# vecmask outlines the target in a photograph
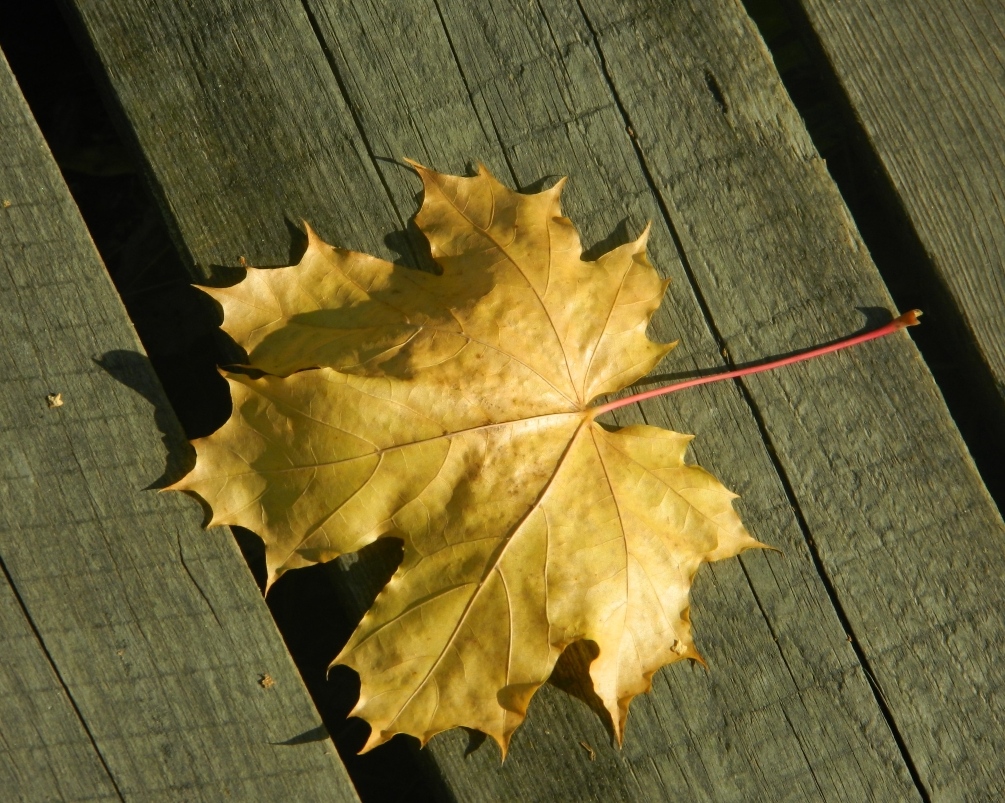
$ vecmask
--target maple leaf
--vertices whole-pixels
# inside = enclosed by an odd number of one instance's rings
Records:
[[[599,650],[588,671],[620,743],[630,700],[648,689],[658,667],[686,658],[701,660],[690,635],[689,590],[699,566],[758,546],[732,508],[733,495],[705,470],[683,462],[690,436],[649,426],[604,427],[590,403],[645,376],[674,345],[650,342],[645,330],[666,289],[645,255],[646,233],[591,262],[583,261],[579,236],[558,205],[563,182],[537,195],[511,192],[482,168],[474,178],[448,177],[414,164],[425,188],[417,221],[443,274],[435,276],[327,245],[308,229],[308,247],[299,265],[281,269],[251,269],[233,288],[203,288],[224,307],[224,329],[249,352],[250,364],[267,375],[229,374],[234,414],[217,433],[196,441],[197,467],[172,489],[195,492],[213,508],[212,523],[249,527],[265,540],[269,586],[287,570],[326,561],[390,535],[404,540],[404,559],[333,664],[350,665],[361,677],[361,696],[353,712],[373,727],[365,751],[402,732],[426,740],[445,729],[463,725],[492,735],[504,752],[535,691],[549,676],[564,648],[580,639],[594,642]]]

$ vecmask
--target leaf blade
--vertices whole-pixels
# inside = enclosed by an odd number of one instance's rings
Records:
[[[645,257],[648,232],[592,262],[583,262],[578,234],[559,209],[562,183],[535,195],[512,193],[484,170],[469,178],[445,176],[415,165],[427,191],[417,219],[444,274],[428,275],[324,244],[313,232],[299,266],[250,271],[241,285],[210,292],[224,307],[225,326],[267,376],[229,375],[235,406],[231,418],[216,434],[197,442],[197,468],[172,488],[200,495],[214,510],[212,523],[240,523],[265,539],[270,586],[286,571],[360,549],[380,536],[402,538],[404,560],[335,661],[361,674],[361,699],[354,712],[371,722],[368,750],[402,731],[426,741],[440,731],[461,725],[483,730],[505,750],[533,695],[568,645],[587,639],[598,646],[587,677],[609,713],[620,743],[631,698],[649,689],[656,669],[684,658],[701,659],[691,638],[689,589],[700,564],[763,546],[747,533],[731,505],[735,496],[703,469],[683,463],[689,436],[641,425],[612,432],[596,423],[590,401],[645,376],[674,346],[650,341],[645,330],[667,287]]]

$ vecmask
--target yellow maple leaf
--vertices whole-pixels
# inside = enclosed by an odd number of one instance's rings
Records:
[[[582,261],[579,237],[558,206],[562,183],[533,196],[511,192],[483,169],[470,178],[441,175],[415,164],[426,190],[417,222],[443,275],[418,272],[325,244],[312,231],[301,263],[285,269],[251,269],[237,286],[205,290],[223,305],[225,330],[246,349],[261,378],[230,374],[234,413],[217,433],[196,441],[197,467],[172,488],[196,493],[213,508],[212,523],[246,526],[264,538],[270,586],[283,572],[350,553],[385,535],[404,539],[404,560],[333,663],[351,666],[361,677],[361,698],[353,712],[373,727],[365,751],[402,732],[426,740],[445,729],[464,725],[492,735],[504,752],[533,695],[569,643],[590,639],[600,650],[588,673],[621,741],[630,699],[650,688],[652,674],[661,666],[686,658],[698,659],[689,624],[689,589],[699,566],[761,545],[747,533],[730,504],[735,497],[704,469],[683,463],[690,436],[643,425],[614,429],[598,424],[592,401],[644,377],[673,346],[650,342],[645,330],[666,289],[644,254],[647,233],[591,262]]]

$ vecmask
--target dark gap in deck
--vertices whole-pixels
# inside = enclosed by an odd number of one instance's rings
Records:
[[[184,431],[191,438],[207,435],[219,427],[230,414],[230,395],[215,366],[227,363],[230,346],[218,328],[219,318],[211,303],[191,285],[192,279],[150,188],[141,157],[116,127],[123,122],[95,75],[92,54],[82,52],[54,0],[38,0],[32,3],[0,3],[0,47],[5,55],[142,342]],[[268,606],[362,801],[427,801],[436,797],[422,782],[423,772],[417,765],[414,746],[401,737],[363,756],[356,756],[369,731],[363,720],[346,718],[358,695],[358,681],[350,670],[333,671],[331,682],[326,677],[328,664],[354,629],[333,594],[335,566],[325,565],[297,571],[296,582],[279,583],[268,597]],[[250,532],[234,529],[239,544],[261,588],[265,574],[262,542]]]
[[[938,274],[863,127],[803,9],[793,0],[743,0],[746,10],[757,25],[789,95],[838,188],[879,271],[900,311],[918,308],[926,313],[921,326],[912,330],[912,336],[933,375],[987,487],[1000,510],[1005,510],[1005,472],[1000,471],[1001,454],[1005,451],[1005,408],[990,370],[967,331],[962,314]]]

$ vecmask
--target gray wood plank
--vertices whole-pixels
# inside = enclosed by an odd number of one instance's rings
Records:
[[[56,166],[4,62],[0,66],[0,126],[6,143],[0,155],[0,295],[0,443],[0,556],[31,624],[17,616],[11,589],[1,589],[5,649],[0,694],[5,750],[17,761],[17,778],[3,790],[29,800],[126,798],[206,800],[237,799],[355,800],[355,795],[329,740],[290,746],[281,743],[319,727],[319,719],[240,554],[227,532],[201,533],[198,511],[181,499],[147,490],[169,464],[185,458],[187,447]],[[90,756],[81,754],[81,720],[86,726]],[[64,405],[50,408],[45,397],[59,392]],[[68,697],[55,694],[53,667]],[[43,647],[51,662],[47,673],[37,653]],[[275,681],[268,690],[258,683],[265,672]],[[125,376],[128,388],[99,365]],[[69,722],[70,701],[81,717]]]
[[[997,748],[1005,732],[1005,703],[1001,696],[1003,669],[996,655],[1004,624],[996,614],[1005,593],[998,579],[1005,574],[1004,527],[974,468],[931,379],[907,337],[781,373],[757,376],[744,383],[815,548],[927,793],[957,799],[997,799],[1005,790],[1005,771]],[[674,218],[698,286],[729,355],[740,362],[821,340],[856,323],[855,307],[891,305],[887,294],[793,108],[784,97],[766,52],[752,60],[749,43],[758,41],[750,23],[724,24],[712,35],[708,9],[685,6],[676,15],[644,2],[618,12],[592,0],[584,3],[600,41],[609,74],[668,213]],[[672,47],[681,38],[697,43],[691,54]],[[749,64],[742,83],[730,65]],[[720,92],[708,91],[713,76]]]
[[[6,799],[14,801],[47,800],[120,800],[112,781],[36,636],[25,617],[12,588],[5,582],[0,585],[0,633],[4,646],[4,660],[0,672],[0,785]]]
[[[1005,427],[1005,271],[1002,266],[1005,249],[1005,146],[1000,135],[1005,121],[1005,8],[999,3],[974,0],[949,4],[934,2],[917,3],[802,0],[801,4],[839,80],[934,269],[985,364],[999,395],[995,425]]]
[[[119,800],[117,789],[34,629],[28,619],[4,566],[0,587],[0,637],[5,657],[0,665],[0,787],[8,800]],[[12,165],[30,172],[34,162],[48,156],[37,140],[21,132],[31,121],[26,116],[24,102],[4,58],[0,52],[0,130],[11,139],[11,146],[0,159],[0,215],[4,215],[10,198]],[[28,467],[3,460],[2,486],[23,479]],[[0,221],[0,242],[8,245],[8,228]],[[4,452],[8,452],[8,439],[1,441]]]
[[[881,716],[818,579],[778,483],[765,482],[762,519],[772,533],[787,532],[784,545],[803,554],[791,573],[781,566],[779,582],[765,565],[761,592],[799,597],[802,621],[775,622],[786,647],[780,652],[739,567],[715,567],[721,579],[706,606],[720,617],[707,637],[711,645],[722,644],[710,658],[722,671],[711,679],[693,671],[673,689],[651,706],[648,700],[637,703],[632,728],[639,731],[623,754],[604,749],[599,762],[590,764],[577,736],[599,747],[608,740],[596,718],[546,689],[504,769],[497,767],[493,750],[480,750],[464,764],[462,734],[440,738],[429,748],[452,789],[465,800],[503,796],[557,797],[582,788],[628,800],[646,791],[663,794],[676,782],[705,797],[814,796],[816,773],[833,793],[848,798],[865,796],[871,786],[897,794],[910,789]],[[342,33],[328,43],[332,52],[351,52],[356,64],[339,66],[373,146],[380,157],[409,153],[443,169],[463,169],[465,158],[483,158],[503,176],[507,171],[502,144],[485,135],[456,68],[434,6],[413,4],[395,9],[361,7],[356,24],[346,31],[353,13],[347,8],[318,8],[319,25]],[[198,243],[207,210],[196,215],[194,190],[215,179],[209,171],[183,179],[161,136],[139,124],[150,104],[149,87],[127,75],[116,42],[134,41],[138,30],[117,20],[112,34],[108,17],[89,16],[100,49],[146,153],[168,198],[179,211],[185,241]],[[577,144],[557,134],[549,152],[525,158],[524,172],[534,179],[547,174],[554,163],[589,184],[574,212],[602,235],[616,227],[626,196],[633,199],[636,226],[642,226],[650,195],[617,116],[609,114],[592,146],[600,157],[614,157],[634,171],[633,184],[611,187],[605,177],[592,177],[578,168]],[[346,226],[342,206],[310,197],[299,183],[302,174],[344,169],[326,162],[276,171],[272,186],[289,198],[291,218],[307,205],[320,230]],[[283,116],[296,113],[257,87],[276,78],[260,78],[231,50],[216,48],[212,77],[202,76],[203,84],[233,86],[235,73],[256,94],[239,127],[254,130],[254,107],[278,108]],[[705,416],[710,427],[744,417],[735,389],[711,392],[718,418],[708,418],[706,401],[683,401],[688,419]],[[692,362],[714,363],[719,357],[693,300],[674,300],[688,313],[686,340],[704,343],[704,354],[692,353]],[[383,173],[402,221],[414,207],[415,180],[408,171],[392,168]],[[772,473],[748,411],[739,444],[733,440],[730,455],[761,454],[760,463],[743,466],[743,474]],[[207,98],[190,74],[178,78],[171,69],[172,94],[181,94],[196,108],[227,103],[229,96]],[[247,36],[263,36],[250,50],[271,46],[269,62],[275,71],[282,30],[271,20],[266,34],[257,34],[261,10],[246,18]],[[221,230],[248,226],[231,218],[245,213],[221,193],[215,213]],[[539,91],[511,92],[496,105],[531,115]],[[594,64],[592,85],[583,92],[582,107],[611,102]],[[208,109],[199,136],[225,136],[213,122],[219,111]],[[555,86],[555,73],[547,61],[532,90]],[[314,123],[299,113],[288,119],[295,136]],[[761,742],[772,744],[771,760],[749,761]],[[360,193],[381,195],[380,187],[363,172]],[[699,765],[661,779],[671,766],[687,766],[693,753],[700,755]],[[760,665],[758,689],[748,691],[747,667]],[[171,51],[151,54],[151,62],[175,64]],[[353,245],[379,251],[376,231],[366,242],[350,241]],[[667,263],[676,261],[667,231],[662,246]],[[371,64],[390,62],[365,85]],[[211,262],[223,256],[203,247],[201,262]],[[299,69],[300,60],[280,66],[282,76]],[[416,35],[425,44],[417,54],[407,44]],[[227,234],[233,254],[247,244]],[[598,194],[595,208],[584,207],[591,190]],[[678,265],[676,287],[689,292]],[[534,20],[547,42],[545,19]],[[480,20],[467,20],[461,27],[479,29]],[[275,225],[264,208],[260,225]],[[509,131],[508,144],[528,137]],[[469,765],[476,760],[482,773],[473,777]],[[821,618],[829,624],[822,638],[817,628]],[[688,734],[674,725],[683,718],[688,722]],[[517,51],[522,44],[500,39]],[[214,146],[233,152],[234,144]],[[662,333],[681,332],[678,324]],[[520,28],[511,18],[506,29]]]
[[[741,7],[725,0],[704,7],[627,4],[616,20],[588,7],[604,58],[576,4],[498,5],[477,17],[462,3],[308,6],[339,74],[332,77],[299,5],[227,2],[211,20],[191,18],[179,3],[138,12],[121,3],[76,5],[180,238],[197,264],[287,263],[284,219],[308,218],[330,241],[394,258],[382,239],[414,211],[415,179],[383,160],[408,155],[456,172],[475,159],[524,185],[554,173],[572,175],[567,206],[591,243],[609,235],[624,217],[629,235],[649,216],[659,217],[653,260],[675,279],[669,312],[656,323],[658,336],[685,338],[669,371],[717,365],[721,343],[740,361],[809,345],[861,325],[855,306],[891,306],[888,297]],[[975,672],[986,691],[998,675],[978,652],[962,662],[937,641],[950,635],[972,646],[998,633],[981,600],[961,598],[941,588],[971,557],[958,546],[962,532],[975,532],[990,552],[1002,530],[928,374],[906,336],[864,352],[734,387],[720,387],[645,408],[646,419],[699,433],[696,456],[746,497],[741,510],[757,536],[783,548],[787,556],[757,555],[705,571],[694,596],[699,642],[714,668],[709,676],[679,667],[660,674],[656,694],[636,703],[624,753],[603,748],[592,764],[578,743],[604,744],[603,727],[578,703],[543,688],[504,768],[486,748],[463,761],[460,735],[441,736],[427,748],[452,789],[472,800],[515,792],[531,800],[575,794],[588,799],[635,799],[684,791],[702,799],[878,799],[914,795],[913,785],[824,585],[831,584],[895,714],[921,751],[948,736],[965,742],[952,716],[979,697],[952,679],[953,667]],[[930,668],[912,648],[919,641],[948,663]],[[675,258],[668,222],[682,238],[690,274]],[[952,565],[922,576],[934,555],[948,556]],[[969,512],[961,523],[947,515],[958,505]],[[709,76],[722,88],[725,104],[718,104]],[[967,609],[956,619],[947,599]],[[919,453],[915,439],[938,448]]]
[[[721,386],[676,401],[663,415],[645,416],[650,423],[700,431],[695,449],[702,462],[745,492],[744,513],[757,532],[784,550],[789,559],[760,555],[744,557],[745,568],[727,564],[708,567],[716,588],[699,585],[694,598],[700,644],[708,643],[713,671],[707,676],[673,669],[659,674],[657,694],[635,703],[623,755],[604,745],[599,761],[621,772],[606,780],[605,794],[667,796],[678,786],[705,798],[859,798],[910,794],[907,773],[898,776],[895,744],[873,720],[882,718],[816,571],[761,440],[754,418],[735,387]],[[658,211],[593,52],[589,30],[575,5],[549,4],[545,10],[506,3],[484,8],[461,2],[362,3],[313,1],[320,31],[374,154],[385,159],[404,154],[444,169],[463,171],[468,161],[483,160],[499,175],[524,186],[552,173],[572,175],[564,206],[591,243],[609,235],[622,224],[633,235]],[[464,759],[459,733],[429,745],[450,785],[466,799],[490,799],[494,793],[464,770],[472,762],[522,794],[561,797],[573,794],[584,760],[571,737],[555,745],[553,722],[562,718],[562,701],[549,694],[533,704],[531,720],[518,735],[504,769],[494,768],[488,750]],[[657,220],[650,242],[653,262],[674,279],[666,307],[654,324],[661,339],[683,338],[674,370],[688,371],[722,362],[663,221]],[[382,159],[377,162],[400,210],[412,206],[416,183],[410,173]],[[603,739],[597,723],[574,723],[594,746]],[[554,746],[549,751],[520,752],[525,742]],[[682,739],[678,729],[684,721],[695,736]],[[595,786],[604,769],[584,776]],[[749,760],[766,743],[771,754]],[[754,690],[748,669],[759,666]],[[423,42],[421,49],[408,48],[408,40]],[[784,613],[770,612],[766,606],[784,606]],[[667,766],[688,767],[668,774]]]

